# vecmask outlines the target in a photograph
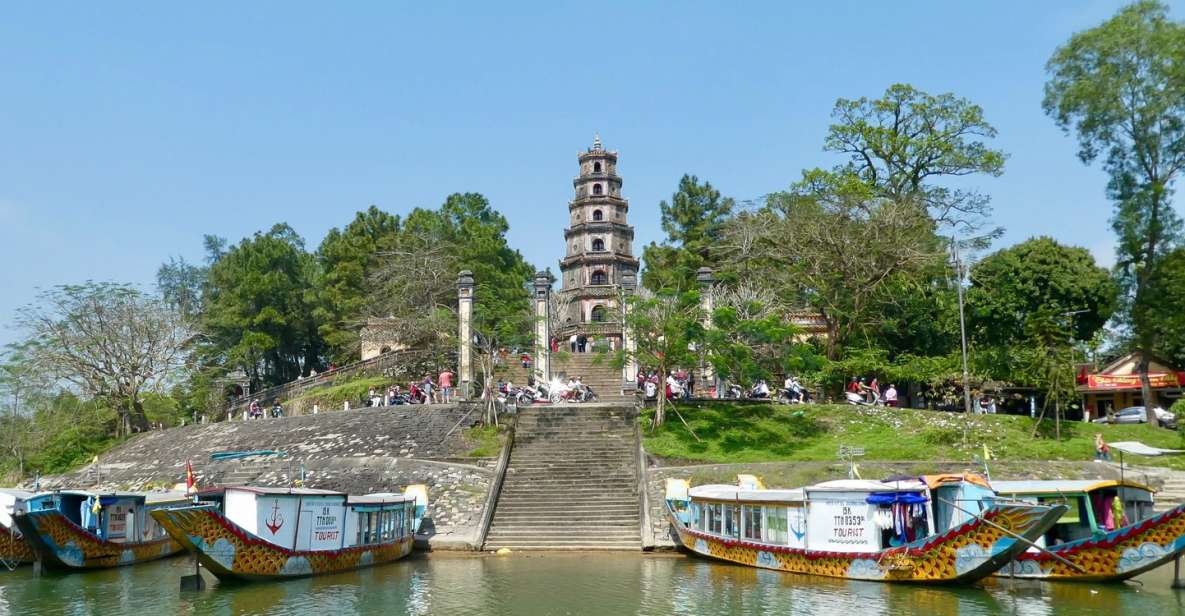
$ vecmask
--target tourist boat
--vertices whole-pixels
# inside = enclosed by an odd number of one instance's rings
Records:
[[[30,492],[6,488],[0,490],[0,562],[10,568],[20,564],[31,563],[34,559],[34,553],[28,543],[14,525],[13,518],[15,514],[25,511],[27,500],[34,494]]]
[[[1014,562],[996,573],[1000,576],[1070,581],[1118,581],[1125,580],[1173,560],[1185,553],[1185,503],[1158,514],[1153,513],[1153,488],[1132,481],[1096,480],[1050,480],[1046,481],[997,481],[992,484],[1000,496],[1039,504],[1065,504],[1069,509],[1035,542],[1045,550],[1030,549],[1019,554]],[[1116,498],[1122,506],[1123,515],[1129,523],[1124,525],[1122,519],[1116,520],[1112,507]]]
[[[847,480],[830,481],[798,489],[764,489],[757,485],[706,485],[688,489],[686,481],[668,480],[666,499],[670,521],[683,547],[697,554],[751,566],[805,574],[874,581],[936,584],[969,583],[984,578],[1004,566],[1048,530],[1067,508],[1061,505],[987,504],[984,498],[994,495],[987,481],[976,475],[943,475],[887,481]]]
[[[155,509],[185,502],[187,497],[181,492],[115,493],[65,490],[33,494],[24,500],[24,512],[17,512],[13,517],[15,524],[43,568],[61,570],[95,569],[129,565],[173,555],[181,551],[181,546],[164,532],[148,514]]]
[[[221,579],[260,580],[300,577],[346,571],[394,561],[409,554],[427,503],[426,486],[414,485],[401,494],[387,493],[352,496],[339,492],[305,488],[231,487],[199,495],[200,502],[194,505],[157,510],[151,514],[169,534],[195,555],[201,565]]]

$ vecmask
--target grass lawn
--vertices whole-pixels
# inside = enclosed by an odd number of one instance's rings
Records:
[[[323,411],[341,410],[344,402],[348,400],[353,408],[357,408],[366,399],[371,388],[385,395],[388,386],[392,384],[392,379],[384,376],[357,378],[328,387],[320,389],[315,389],[304,394],[286,401],[285,406],[311,413],[312,404],[317,403]]]
[[[1185,440],[1179,432],[1137,425],[1118,426],[1062,421],[1060,442],[1053,438],[1053,421],[1044,421],[1036,437],[1032,436],[1035,421],[1027,417],[1003,415],[967,415],[946,412],[833,405],[804,405],[788,406],[746,402],[681,403],[676,407],[700,440],[692,435],[669,406],[665,424],[654,432],[650,428],[654,408],[645,409],[641,417],[646,452],[669,460],[711,463],[746,463],[776,461],[836,461],[840,445],[865,448],[864,460],[901,461],[924,460],[971,461],[973,456],[982,457],[985,443],[996,461],[1051,460],[1081,461],[1094,459],[1093,434],[1101,431],[1108,442],[1137,440],[1154,447],[1185,449]],[[1155,457],[1125,456],[1125,463],[1185,468],[1185,455]]]
[[[501,451],[502,443],[504,439],[498,426],[477,425],[464,431],[464,439],[471,448],[465,455],[472,458],[491,457],[497,457]]]

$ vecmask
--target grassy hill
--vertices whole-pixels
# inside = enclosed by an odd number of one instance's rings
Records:
[[[668,407],[666,424],[654,432],[650,428],[653,409],[647,409],[642,415],[644,444],[648,453],[667,459],[711,463],[791,461],[835,461],[840,445],[865,448],[865,460],[902,461],[923,460],[966,461],[982,456],[986,444],[993,459],[1003,461],[1043,460],[1062,461],[1082,461],[1094,459],[1094,434],[1101,431],[1108,442],[1136,440],[1155,447],[1185,449],[1185,440],[1178,432],[1138,425],[1128,426],[1099,425],[1062,421],[1060,441],[1054,439],[1054,421],[1044,421],[1034,438],[1035,421],[1025,416],[991,415],[970,415],[933,411],[830,405],[783,406],[765,403],[720,401],[680,404],[676,407],[691,429],[684,425],[672,408]],[[1125,463],[1185,468],[1185,455],[1154,458],[1125,456]]]

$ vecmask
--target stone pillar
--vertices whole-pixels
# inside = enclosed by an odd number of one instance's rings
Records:
[[[621,298],[622,304],[621,308],[623,320],[622,327],[622,347],[625,357],[623,368],[623,390],[629,392],[636,388],[636,380],[639,368],[636,356],[637,347],[636,340],[626,323],[630,307],[630,298],[637,292],[637,276],[635,272],[627,270],[623,273],[621,281],[622,294]]]
[[[714,307],[713,303],[712,290],[714,283],[714,271],[708,267],[702,267],[697,270],[696,276],[701,292],[701,308],[703,312],[705,329],[711,327],[711,317]],[[703,386],[708,387],[715,387],[716,397],[720,398],[720,384],[717,379],[711,364],[705,361],[701,373]]]
[[[535,349],[534,372],[536,379],[545,382],[550,381],[550,295],[554,280],[550,273],[545,271],[537,271],[534,280],[536,321],[535,326]]]
[[[465,270],[460,272],[457,283],[458,295],[459,337],[458,366],[458,385],[459,399],[470,399],[474,377],[472,356],[473,336],[471,324],[474,294],[474,279],[471,271]]]

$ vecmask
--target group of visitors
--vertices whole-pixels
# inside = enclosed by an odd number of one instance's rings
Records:
[[[261,419],[265,417],[265,413],[264,407],[260,404],[258,400],[253,400],[250,404],[244,418],[247,419]],[[284,416],[284,410],[279,401],[275,401],[271,408],[268,410],[266,414],[273,418],[279,418]]]
[[[568,346],[570,351],[574,353],[583,353],[596,351],[599,344],[603,344],[594,336],[589,336],[574,333],[568,337]],[[616,350],[617,344],[616,338],[610,337],[606,337],[604,343],[604,348],[610,351]],[[560,340],[556,338],[551,338],[550,347],[552,352],[559,352]],[[525,363],[523,367],[528,367]]]
[[[664,395],[667,400],[685,400],[693,397],[696,384],[695,374],[684,369],[672,370],[667,372],[665,379],[661,378],[657,369],[640,369],[637,375],[637,389],[642,392],[647,400],[653,400],[657,398],[658,392],[661,386]]]
[[[380,389],[370,388],[365,406],[374,407],[392,406],[406,404],[419,404],[440,403],[447,404],[452,402],[454,394],[454,373],[446,368],[434,378],[432,374],[427,374],[421,379],[410,382],[406,391],[402,390],[398,384],[393,384],[388,387],[385,393]]]
[[[852,377],[847,386],[846,390],[847,394],[855,394],[859,396],[868,404],[882,404],[888,407],[898,407],[898,393],[894,384],[890,384],[882,390],[876,376],[872,376],[868,381],[863,377]]]

